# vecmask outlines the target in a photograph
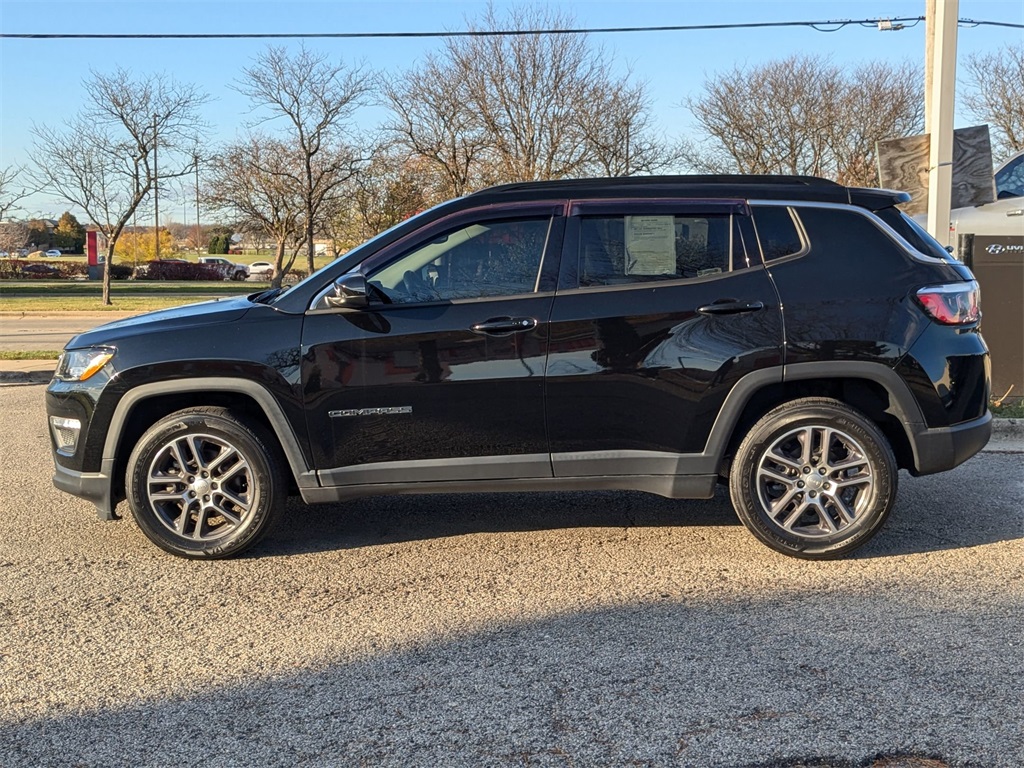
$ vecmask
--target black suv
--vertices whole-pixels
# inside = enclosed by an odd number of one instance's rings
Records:
[[[227,557],[250,547],[271,527],[291,493],[309,502],[340,502],[374,494],[541,490],[636,489],[674,498],[707,498],[726,483],[738,516],[757,538],[782,553],[809,558],[834,557],[862,545],[881,527],[895,500],[898,468],[919,475],[948,470],[980,451],[990,436],[988,351],[979,330],[978,287],[970,272],[894,206],[909,199],[900,192],[849,188],[811,177],[713,176],[584,180],[516,184],[487,189],[429,210],[374,238],[293,287],[151,313],[82,333],[68,344],[46,396],[58,488],[92,501],[106,520],[124,497],[144,534],[170,553],[193,558]]]

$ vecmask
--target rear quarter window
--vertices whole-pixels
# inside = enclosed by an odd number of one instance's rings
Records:
[[[795,209],[813,250],[826,252],[830,257],[853,263],[877,257],[902,256],[903,251],[892,238],[867,217],[852,210],[837,208],[802,207]]]
[[[765,262],[802,253],[805,247],[790,208],[783,206],[753,206],[752,210],[755,227]]]

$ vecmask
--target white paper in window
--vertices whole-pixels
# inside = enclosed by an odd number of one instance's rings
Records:
[[[675,233],[674,216],[626,216],[624,222],[626,254],[625,275],[667,275],[676,273]]]

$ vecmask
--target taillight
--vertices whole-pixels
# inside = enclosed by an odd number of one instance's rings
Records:
[[[980,302],[980,291],[976,280],[921,288],[916,293],[917,301],[931,317],[941,323],[948,325],[962,325],[976,323],[981,319]]]

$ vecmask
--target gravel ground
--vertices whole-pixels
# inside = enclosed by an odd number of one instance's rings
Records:
[[[811,563],[784,558],[759,545],[737,522],[724,494],[708,501],[676,502],[631,492],[397,497],[310,508],[294,503],[286,520],[250,557],[204,564],[172,558],[149,544],[130,520],[102,524],[87,504],[53,490],[40,385],[4,386],[0,532],[0,766],[328,765],[409,766],[745,766],[917,768],[1020,766],[1024,760],[1021,539],[1024,534],[1024,455],[1004,450],[982,454],[951,473],[917,480],[903,474],[899,502],[886,528],[858,555],[839,562]]]

